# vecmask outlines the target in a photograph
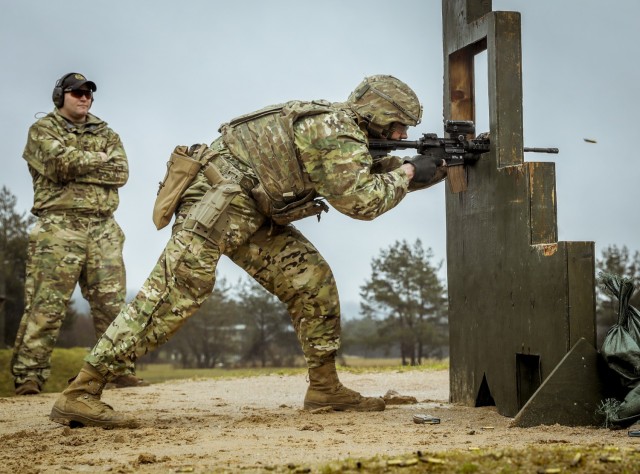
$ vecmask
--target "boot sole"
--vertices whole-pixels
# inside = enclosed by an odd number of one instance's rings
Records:
[[[330,408],[336,411],[355,411],[362,412],[385,411],[385,405],[383,404],[379,407],[371,407],[361,406],[349,404],[337,404],[333,403],[329,404],[308,402],[304,402],[304,410],[310,411],[325,408]]]
[[[72,413],[66,413],[55,407],[53,407],[50,416],[50,420],[60,424],[72,427],[85,426],[101,427],[105,429],[122,428],[134,428],[138,427],[138,423],[133,420],[124,420],[120,422],[107,421],[103,420],[98,420],[82,416]]]
[[[37,395],[41,393],[38,389],[38,391],[34,390],[28,390],[24,391],[16,391],[15,394],[17,396],[28,396]]]

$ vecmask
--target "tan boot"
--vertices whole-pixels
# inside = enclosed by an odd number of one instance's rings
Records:
[[[15,392],[16,395],[35,395],[41,393],[41,387],[37,381],[31,379],[27,379],[24,383],[18,384],[16,385]]]
[[[334,360],[330,360],[318,368],[313,368],[309,369],[309,386],[304,401],[304,410],[311,410],[328,407],[338,411],[350,410],[355,411],[383,411],[385,408],[385,402],[380,397],[364,397],[360,394],[343,386],[338,379]]]
[[[86,362],[77,376],[55,402],[50,415],[50,419],[55,422],[72,426],[97,426],[106,428],[125,427],[134,427],[138,424],[134,420],[114,411],[112,407],[100,400],[106,380],[94,367]]]

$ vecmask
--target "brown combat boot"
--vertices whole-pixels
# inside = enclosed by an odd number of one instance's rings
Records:
[[[24,383],[16,384],[15,390],[15,394],[20,396],[21,395],[35,395],[41,393],[41,388],[38,382],[32,379],[27,379]]]
[[[119,413],[115,412],[111,406],[101,401],[100,398],[106,382],[105,378],[90,364],[85,363],[77,376],[55,402],[50,415],[52,421],[73,427],[78,426],[96,426],[105,428],[128,427],[134,427],[138,424],[133,420]]]
[[[383,411],[385,408],[385,403],[383,399],[378,397],[365,397],[358,393],[343,386],[339,381],[335,366],[335,361],[331,360],[326,362],[320,367],[309,369],[309,386],[304,401],[304,410],[311,410],[328,407],[338,411]]]

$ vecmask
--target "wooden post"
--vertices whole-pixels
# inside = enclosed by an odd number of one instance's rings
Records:
[[[464,182],[462,192],[446,191],[447,231],[447,259],[450,337],[450,391],[452,402],[473,406],[494,403],[501,414],[514,417],[535,393],[577,342],[595,347],[595,276],[593,242],[557,242],[555,163],[525,162],[523,154],[520,14],[516,12],[493,12],[490,0],[443,0],[444,86],[444,119],[475,120],[474,73],[474,55],[487,50],[491,149],[475,165],[466,167],[466,177],[454,176],[456,183]]]

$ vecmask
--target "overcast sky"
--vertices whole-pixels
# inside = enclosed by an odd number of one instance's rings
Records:
[[[18,212],[29,212],[33,196],[31,181],[22,153],[28,129],[36,117],[52,110],[51,92],[57,78],[70,71],[81,72],[98,85],[92,112],[103,119],[121,136],[130,162],[130,181],[120,192],[121,204],[116,216],[127,237],[124,251],[129,291],[136,291],[145,280],[169,238],[169,228],[157,232],[150,217],[158,185],[173,146],[212,142],[222,122],[267,105],[293,99],[342,101],[366,75],[393,74],[413,87],[424,105],[423,122],[410,133],[415,140],[423,132],[443,133],[441,1],[437,0],[238,0],[230,1],[196,0],[109,0],[85,2],[62,0],[0,0],[0,144],[2,148],[1,182],[18,198]],[[636,35],[640,4],[637,0],[596,1],[592,0],[493,0],[493,9],[522,12],[524,145],[559,147],[559,156],[526,155],[527,161],[556,161],[556,174],[559,240],[596,242],[596,255],[612,243],[638,250],[639,154],[637,149],[640,72]],[[446,255],[444,184],[410,195],[395,209],[372,222],[357,222],[331,210],[319,223],[310,218],[297,223],[333,267],[346,315],[353,315],[359,300],[359,288],[370,275],[371,260],[396,241],[421,239],[425,247],[432,247],[437,265]],[[223,257],[217,275],[234,283],[244,273]],[[486,93],[486,55],[478,59],[478,97]],[[488,110],[479,104],[478,132],[488,129]],[[594,145],[583,138],[598,140]]]

